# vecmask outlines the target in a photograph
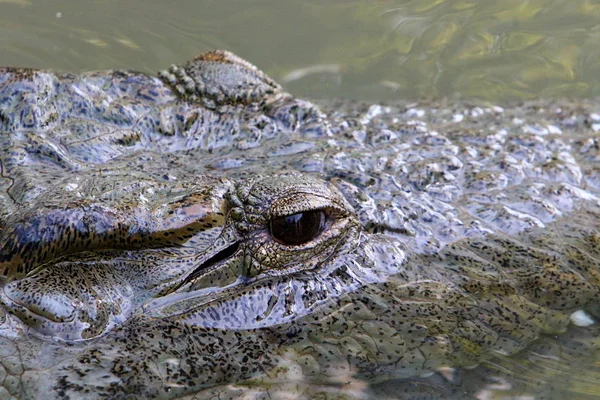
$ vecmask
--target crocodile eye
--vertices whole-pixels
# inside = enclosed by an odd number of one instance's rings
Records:
[[[321,210],[309,211],[273,219],[270,224],[270,231],[273,238],[278,242],[287,245],[298,245],[306,243],[317,237],[323,230],[325,226],[325,212]]]

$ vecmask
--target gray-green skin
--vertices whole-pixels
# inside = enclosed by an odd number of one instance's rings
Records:
[[[155,76],[125,71],[108,71],[74,74],[12,68],[0,68],[0,399],[9,398],[293,398],[470,398],[484,393],[523,393],[558,398],[573,390],[592,396],[600,375],[597,319],[600,314],[600,102],[532,102],[509,108],[441,101],[385,106],[331,101],[321,107],[293,97],[253,66],[231,54],[217,50]],[[272,218],[319,209],[327,214],[326,229],[310,242],[292,247],[274,240],[269,229]],[[509,389],[497,382],[509,379]]]

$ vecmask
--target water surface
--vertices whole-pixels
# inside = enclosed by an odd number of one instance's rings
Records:
[[[596,0],[498,0],[292,1],[264,0],[260,1],[204,0],[191,2],[150,0],[104,1],[58,0],[54,1],[0,0],[0,64],[76,71],[93,69],[126,68],[152,72],[189,58],[202,51],[217,48],[230,50],[255,63],[297,96],[315,98],[340,97],[373,101],[428,97],[453,96],[500,101],[538,97],[588,97],[600,95],[600,3]]]
[[[557,97],[583,98],[600,96],[600,0],[520,0],[312,1],[265,0],[261,1],[205,0],[191,2],[150,0],[106,1],[59,0],[52,1],[0,0],[0,65],[75,71],[121,68],[153,73],[172,64],[184,61],[203,51],[217,48],[230,50],[257,65],[296,96],[319,99],[338,97],[372,102],[429,97],[476,98],[499,103],[512,100]],[[558,363],[542,369],[550,361],[541,351],[537,359],[530,354],[490,367],[511,372],[518,379],[537,379],[551,381],[552,375],[535,376],[539,369],[548,374],[561,368]],[[572,396],[590,398],[600,393],[600,376],[573,365]],[[574,354],[573,359],[585,359],[582,365],[599,365],[598,354]],[[390,386],[390,396],[397,390]]]

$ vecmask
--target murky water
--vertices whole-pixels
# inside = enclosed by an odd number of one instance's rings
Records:
[[[217,48],[230,50],[255,64],[297,96],[321,99],[338,97],[374,101],[444,96],[483,99],[495,102],[542,97],[600,97],[600,4],[599,0],[521,0],[309,1],[264,0],[260,1],[206,0],[190,2],[149,0],[109,1],[58,0],[52,1],[0,0],[0,65],[45,68],[73,71],[115,68],[133,69],[151,73],[204,51]],[[510,373],[522,380],[552,381],[551,373],[569,367],[571,381],[565,383],[573,392],[573,398],[590,398],[600,394],[600,378],[595,370],[578,368],[576,360],[582,360],[582,366],[599,366],[598,354],[569,353],[564,356],[571,362],[564,366],[546,356],[541,342],[537,353],[531,352],[514,359],[500,361],[479,373],[497,370]],[[398,389],[391,384],[380,392],[391,397]],[[598,338],[584,338],[598,347]]]
[[[298,96],[317,98],[342,97],[375,101],[408,98],[451,96],[474,97],[497,101],[538,97],[577,97],[600,96],[600,3],[596,0],[492,0],[296,1],[265,0],[261,1],[204,0],[191,2],[150,0],[108,1],[58,0],[54,1],[0,0],[0,64],[71,70],[126,68],[152,72],[206,50],[219,48],[231,50],[256,64]]]

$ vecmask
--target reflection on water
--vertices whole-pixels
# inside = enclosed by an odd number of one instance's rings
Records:
[[[127,68],[152,72],[200,52],[214,48],[229,49],[255,63],[297,95],[315,98],[343,97],[374,101],[391,99],[448,96],[477,97],[495,101],[554,96],[600,96],[600,84],[596,78],[600,73],[600,2],[589,0],[497,0],[331,1],[312,0],[300,2],[269,0],[250,2],[208,0],[177,4],[155,0],[121,2],[60,0],[49,2],[26,0],[0,0],[0,64],[73,70]]]
[[[229,49],[256,64],[297,96],[313,98],[345,97],[369,101],[448,96],[475,97],[498,102],[513,99],[564,96],[581,97],[600,96],[600,2],[579,0],[504,0],[439,0],[362,2],[354,1],[323,1],[283,2],[277,0],[250,2],[204,0],[188,4],[149,0],[129,2],[64,0],[39,3],[27,0],[0,0],[0,64],[76,71],[93,69],[124,68],[153,72],[205,50],[216,48]],[[441,386],[446,384],[472,392],[468,385],[488,381],[486,388],[476,393],[478,399],[523,398],[519,383],[537,382],[539,392],[550,398],[555,387],[568,387],[576,398],[591,398],[600,394],[600,384],[598,351],[600,341],[597,328],[590,337],[578,336],[576,331],[540,342],[517,357],[495,359],[484,367],[469,371],[448,371]],[[387,382],[372,389],[381,397],[392,397],[405,388],[406,382]],[[423,399],[436,382],[423,379]],[[505,390],[508,379],[514,389]],[[460,393],[452,392],[452,397],[460,398]]]

